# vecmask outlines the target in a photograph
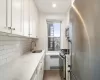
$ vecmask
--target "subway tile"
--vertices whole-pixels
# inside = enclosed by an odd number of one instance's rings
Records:
[[[5,64],[7,60],[8,59],[4,59],[0,60],[0,66]]]
[[[19,57],[23,54],[29,51],[30,51],[31,47],[31,43],[32,39],[22,38],[14,37],[10,36],[0,35],[0,66],[5,64]]]

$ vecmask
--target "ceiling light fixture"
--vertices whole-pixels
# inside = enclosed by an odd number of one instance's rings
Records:
[[[57,5],[53,3],[52,6],[54,9]]]

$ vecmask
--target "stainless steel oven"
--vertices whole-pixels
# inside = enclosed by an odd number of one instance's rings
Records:
[[[59,66],[60,72],[61,80],[66,80],[66,55],[69,54],[69,49],[61,49],[61,51],[59,53]]]
[[[65,74],[66,71],[65,66],[66,68],[66,64],[65,61],[66,63],[66,58],[60,55],[59,58],[60,71],[61,80],[65,80],[66,76],[66,72]]]

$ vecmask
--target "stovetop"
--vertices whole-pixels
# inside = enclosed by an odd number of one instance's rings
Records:
[[[60,49],[61,53],[65,54],[69,54],[69,49],[61,49],[61,51]]]
[[[69,54],[69,49],[61,49],[59,55],[63,57],[63,58],[67,55]]]

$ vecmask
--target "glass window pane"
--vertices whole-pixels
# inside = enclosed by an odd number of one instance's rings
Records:
[[[55,23],[53,24],[54,28],[54,37],[60,37],[60,23]]]
[[[51,51],[56,51],[60,50],[60,27],[61,23],[59,22],[60,23],[54,22],[49,22],[47,23],[48,27],[48,50]]]
[[[60,37],[49,37],[48,40],[48,50],[51,51],[56,51],[60,50]]]
[[[48,36],[54,36],[54,31],[53,33],[54,29],[53,24],[51,23],[49,24],[48,25]]]
[[[55,38],[51,37],[49,38],[48,39],[48,50],[50,51],[54,51],[54,39]]]

